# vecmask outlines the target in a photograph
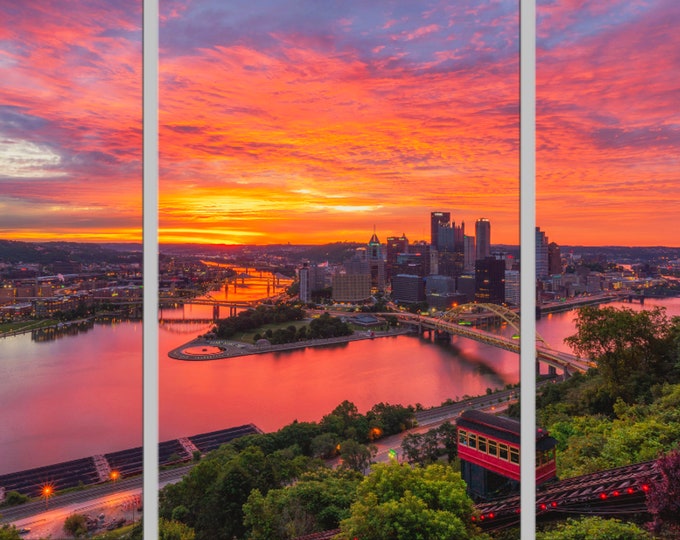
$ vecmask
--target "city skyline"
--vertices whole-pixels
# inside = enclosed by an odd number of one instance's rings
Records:
[[[445,209],[456,223],[465,221],[470,231],[477,218],[486,217],[493,223],[493,243],[518,244],[518,12],[514,1],[480,5],[348,3],[319,11],[306,2],[221,3],[167,1],[161,5],[160,48],[160,242],[259,243],[362,241],[374,227],[384,236],[405,233],[410,240],[429,239],[429,212]],[[677,102],[678,37],[671,31],[680,19],[680,7],[667,1],[538,4],[537,47],[537,223],[558,243],[568,245],[678,245],[672,221],[680,201],[677,148],[680,138]],[[3,137],[0,229],[6,238],[21,240],[140,241],[141,235],[141,2],[100,0],[83,5],[75,18],[58,2],[29,6],[0,5],[4,20],[0,63],[8,81],[1,90],[0,133]]]

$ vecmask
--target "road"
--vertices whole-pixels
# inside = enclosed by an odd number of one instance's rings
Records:
[[[462,400],[456,403],[416,412],[417,427],[407,431],[381,439],[373,443],[379,449],[373,461],[380,462],[387,462],[391,459],[389,454],[390,450],[394,451],[398,460],[402,459],[403,455],[401,444],[402,440],[406,435],[414,433],[424,433],[447,421],[455,421],[462,411],[469,409],[476,409],[494,413],[505,409],[510,404],[516,402],[519,394],[519,388],[512,388],[485,395]]]
[[[1,522],[14,524],[18,529],[30,529],[29,533],[22,535],[28,540],[35,538],[59,538],[65,518],[76,512],[96,516],[104,513],[103,525],[113,520],[123,518],[128,522],[138,520],[141,515],[136,510],[138,505],[133,502],[141,496],[143,483],[142,475],[117,481],[94,486],[81,490],[53,496],[47,501],[38,501],[3,509]],[[192,464],[159,472],[159,487],[180,481],[195,464]]]

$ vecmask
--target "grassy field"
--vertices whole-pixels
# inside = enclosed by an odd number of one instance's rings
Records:
[[[230,340],[243,342],[251,344],[254,342],[253,337],[257,334],[263,335],[268,328],[274,331],[278,329],[288,328],[291,325],[296,327],[296,329],[309,324],[309,321],[303,321],[294,321],[282,323],[273,323],[264,325],[257,329],[239,334],[235,334]]]
[[[44,319],[46,320],[32,321],[25,321],[4,323],[0,323],[0,335],[7,334],[14,332],[20,332],[31,331],[37,329],[49,327],[58,324],[58,321],[51,319]]]

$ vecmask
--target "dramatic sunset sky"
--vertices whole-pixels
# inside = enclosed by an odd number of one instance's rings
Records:
[[[490,218],[493,243],[518,243],[519,155],[518,1],[388,1],[160,0],[160,242],[244,243],[366,241],[375,229],[380,239],[405,232],[410,240],[429,239],[429,212],[444,209],[472,235],[476,218]],[[680,210],[680,3],[675,0],[557,0],[538,2],[537,81],[537,224],[559,244],[680,245],[675,223]],[[140,240],[141,236],[141,0],[111,0],[19,2],[0,0],[0,230],[4,239]]]

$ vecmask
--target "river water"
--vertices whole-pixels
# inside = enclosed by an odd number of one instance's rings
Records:
[[[177,321],[159,326],[159,435],[161,441],[253,422],[264,431],[275,430],[294,420],[315,422],[345,399],[354,402],[362,413],[378,402],[409,404],[436,405],[447,399],[479,394],[518,381],[519,355],[459,337],[445,345],[409,335],[354,342],[340,345],[203,362],[191,362],[169,359],[167,352],[211,328],[209,324],[179,321],[183,318],[201,319],[210,316],[212,308],[204,306],[187,306],[173,310],[163,309],[163,318]],[[35,341],[29,333],[0,340],[0,474],[142,445],[142,326],[140,322],[120,322],[93,328],[47,341]],[[544,316],[537,324],[537,332],[556,349],[568,350],[561,341],[573,332],[573,311]],[[260,296],[271,281],[251,280],[250,284],[231,286],[226,294],[229,299],[246,299]],[[645,307],[658,304],[666,306],[669,314],[680,315],[680,298],[646,302]],[[212,293],[214,298],[224,298],[225,290]],[[624,304],[638,310],[639,304]]]

